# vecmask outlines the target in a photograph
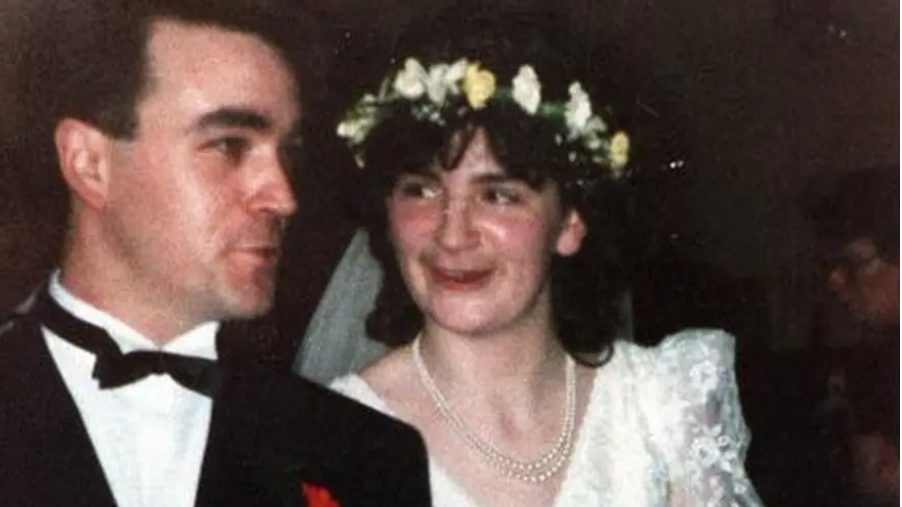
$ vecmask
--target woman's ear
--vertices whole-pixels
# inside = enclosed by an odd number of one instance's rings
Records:
[[[571,256],[577,253],[587,232],[587,229],[584,221],[580,214],[575,211],[569,211],[557,240],[556,251],[560,256]]]
[[[102,209],[106,202],[109,184],[109,171],[112,140],[104,133],[94,126],[76,119],[66,118],[57,125],[54,132],[54,140],[62,176],[70,190],[85,206],[96,209]]]

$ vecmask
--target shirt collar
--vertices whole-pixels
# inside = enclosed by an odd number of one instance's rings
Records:
[[[74,295],[60,282],[60,271],[58,270],[52,275],[48,289],[50,296],[54,298],[60,306],[78,318],[99,327],[104,328],[123,353],[139,350],[156,350],[217,360],[216,337],[220,323],[215,321],[205,322],[176,337],[161,347],[122,321]]]

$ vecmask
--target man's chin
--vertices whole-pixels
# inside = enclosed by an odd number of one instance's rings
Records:
[[[233,319],[242,320],[251,319],[262,316],[270,312],[274,305],[274,288],[270,285],[265,287],[254,286],[240,291],[235,291],[228,300],[226,307],[227,319]]]
[[[271,311],[273,306],[271,302],[255,304],[237,308],[233,313],[231,318],[241,320],[252,319],[266,315]]]

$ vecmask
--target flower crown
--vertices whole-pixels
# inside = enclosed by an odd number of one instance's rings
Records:
[[[460,59],[450,64],[438,63],[430,66],[428,72],[415,58],[408,58],[400,71],[383,79],[377,95],[365,94],[346,114],[337,129],[337,134],[345,140],[354,153],[358,166],[363,167],[361,148],[370,132],[381,122],[390,107],[407,102],[415,119],[445,126],[447,115],[462,115],[467,109],[478,110],[485,108],[490,100],[513,101],[527,114],[559,124],[559,131],[555,136],[555,144],[566,147],[569,162],[574,162],[586,156],[590,161],[610,170],[610,176],[616,179],[621,177],[628,160],[629,138],[623,131],[612,133],[601,116],[593,113],[591,101],[579,82],[574,81],[568,88],[569,99],[566,103],[559,101],[542,101],[541,84],[535,70],[529,65],[522,65],[509,86],[498,85],[495,75],[477,62]],[[455,99],[462,95],[466,98],[466,105]]]

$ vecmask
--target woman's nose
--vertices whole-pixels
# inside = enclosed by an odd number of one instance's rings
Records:
[[[478,242],[478,232],[474,225],[471,206],[464,200],[448,200],[441,209],[436,234],[436,239],[440,245],[449,250],[463,250],[475,246]]]

